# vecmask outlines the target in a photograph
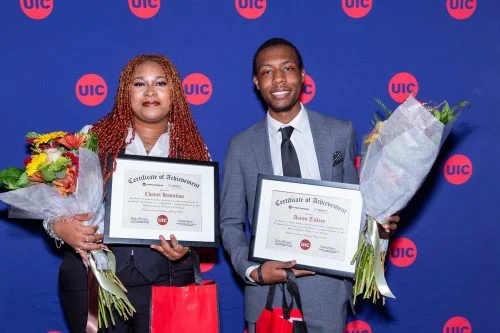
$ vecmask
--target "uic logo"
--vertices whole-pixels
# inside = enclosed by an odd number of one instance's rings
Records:
[[[465,318],[460,316],[456,316],[449,319],[445,324],[443,328],[443,333],[472,333],[472,328],[470,322]]]
[[[342,7],[345,13],[349,16],[353,18],[361,18],[365,16],[371,11],[372,7],[372,0],[342,0]]]
[[[200,259],[200,269],[202,273],[210,271],[214,266],[215,265],[217,260],[216,249],[210,248],[197,248],[198,251]]]
[[[100,76],[96,74],[86,74],[81,77],[76,84],[75,88],[75,92],[78,99],[82,104],[89,106],[94,106],[98,105],[104,101],[107,95],[107,85],[104,79]]]
[[[161,4],[161,0],[128,0],[129,8],[133,14],[140,18],[146,19],[150,18],[154,16],[158,13]]]
[[[301,246],[302,250],[306,250],[310,249],[311,245],[311,242],[309,240],[305,239],[303,239],[300,243],[300,248]]]
[[[265,12],[267,4],[267,0],[235,0],[235,6],[239,14],[243,17],[247,19],[255,19],[260,17]]]
[[[399,238],[392,241],[388,249],[390,261],[396,266],[401,267],[405,267],[409,266],[416,260],[417,254],[417,248],[414,242],[407,238]]]
[[[316,90],[316,86],[314,80],[310,76],[306,74],[304,80],[304,82],[302,90],[300,97],[300,101],[304,104],[308,103],[314,98]]]
[[[158,224],[162,225],[166,225],[168,222],[168,217],[165,215],[159,215],[157,218],[157,220]]]
[[[477,4],[476,0],[447,0],[447,8],[448,12],[453,18],[461,20],[469,18],[476,10]]]
[[[391,78],[389,82],[388,89],[390,95],[392,99],[399,103],[404,102],[409,96],[411,94],[416,98],[419,89],[417,80],[412,74],[405,72],[401,72],[396,74]]]
[[[465,183],[471,178],[473,170],[472,162],[466,155],[457,154],[450,157],[446,162],[443,169],[444,176],[447,181],[452,184],[456,185],[460,185]]]
[[[20,0],[20,6],[25,15],[34,20],[39,20],[44,19],[50,15],[53,9],[53,0]]]
[[[186,96],[187,100],[190,104],[199,105],[206,103],[210,98],[212,94],[212,85],[210,79],[206,76],[200,73],[194,73],[187,76],[183,81],[184,92]]]
[[[355,320],[350,322],[346,325],[345,332],[346,333],[372,333],[371,327],[370,327],[368,323],[362,320]]]

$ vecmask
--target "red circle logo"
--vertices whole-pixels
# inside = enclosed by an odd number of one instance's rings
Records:
[[[75,88],[75,92],[78,99],[82,104],[89,106],[94,106],[98,105],[104,101],[107,95],[107,85],[104,79],[100,76],[96,74],[86,74],[81,77],[76,84]]]
[[[461,20],[469,18],[475,11],[477,6],[476,0],[447,0],[446,3],[448,12],[453,18]]]
[[[307,250],[310,249],[311,245],[311,242],[309,240],[305,239],[304,239],[300,242],[300,246],[303,250]]]
[[[392,77],[389,82],[388,89],[390,95],[392,99],[399,103],[404,102],[411,94],[416,98],[419,89],[417,80],[412,74],[405,72],[400,72]]]
[[[168,217],[165,215],[159,215],[157,218],[157,220],[158,224],[162,225],[166,225],[168,222]]]
[[[346,325],[345,332],[346,333],[372,333],[372,331],[370,325],[366,322],[362,320],[355,320],[350,322]]]
[[[304,80],[304,82],[300,98],[301,103],[306,104],[310,102],[314,97],[316,89],[316,87],[314,81],[310,76],[306,74]]]
[[[148,19],[154,16],[158,13],[161,4],[161,0],[128,0],[129,10],[135,15],[140,18],[144,19]]]
[[[345,13],[349,16],[353,18],[361,18],[365,16],[371,11],[372,7],[372,0],[342,0],[342,7]]]
[[[443,333],[449,333],[453,332],[462,333],[472,333],[472,328],[470,322],[465,318],[460,316],[456,316],[449,319],[445,324],[443,328]]]
[[[450,157],[446,162],[443,169],[445,179],[450,183],[456,185],[460,185],[465,183],[471,178],[473,170],[472,162],[466,155],[457,154]]]
[[[265,12],[267,4],[267,0],[235,0],[235,5],[236,9],[241,16],[247,19],[255,19],[260,17]]]
[[[361,164],[361,156],[356,156],[355,158],[354,165],[355,163],[355,167],[358,171],[359,172]]]
[[[53,9],[53,0],[20,0],[20,6],[25,15],[32,19],[36,20],[40,20],[44,19],[50,15]]]
[[[406,267],[411,265],[415,260],[417,256],[417,248],[414,242],[408,238],[399,238],[392,241],[388,249],[389,253],[389,258],[392,263],[396,266],[401,267]]]
[[[210,98],[212,94],[212,85],[210,79],[206,76],[200,73],[194,73],[189,75],[183,80],[183,84],[184,90],[187,100],[190,104],[199,105],[206,103]]]
[[[199,248],[198,251],[200,258],[200,268],[202,273],[207,272],[211,270],[214,267],[217,260],[217,254],[216,249],[210,248]]]

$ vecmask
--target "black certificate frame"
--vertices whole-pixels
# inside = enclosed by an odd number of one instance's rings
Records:
[[[249,246],[249,260],[254,262],[261,263],[271,260],[287,261],[296,259],[297,263],[294,268],[307,270],[330,276],[337,276],[353,278],[355,270],[355,265],[350,263],[357,250],[361,223],[364,219],[362,200],[359,185],[318,180],[260,174],[259,173],[254,207],[252,228]],[[293,252],[263,249],[263,243],[267,244],[268,229],[269,221],[265,219],[270,217],[271,213],[266,212],[272,207],[270,192],[278,190],[284,187],[299,195],[318,195],[315,193],[328,193],[332,192],[334,196],[345,195],[346,198],[350,198],[352,204],[347,229],[344,256],[342,260],[319,258]],[[306,209],[298,204],[290,204],[288,209]]]
[[[105,204],[104,231],[104,243],[109,244],[143,245],[160,244],[159,236],[163,234],[168,241],[170,233],[174,234],[182,246],[218,248],[220,244],[219,225],[219,163],[212,161],[199,161],[123,154],[119,154],[116,159],[116,169],[106,183]],[[123,175],[126,168],[131,166],[140,167],[140,171],[167,173],[171,172],[175,174],[172,170],[181,170],[198,171],[202,178],[202,184],[211,184],[209,189],[202,188],[203,194],[208,193],[209,198],[202,194],[202,208],[210,214],[201,213],[202,230],[208,230],[197,234],[191,233],[191,237],[187,237],[190,232],[172,231],[165,227],[165,233],[158,233],[156,237],[129,237],[118,237],[117,233],[121,233],[125,229],[120,226],[119,218],[123,212],[123,191],[117,190],[123,188],[119,182],[125,182],[123,178],[116,175]],[[205,200],[210,200],[207,206]],[[122,203],[121,210],[118,203]]]

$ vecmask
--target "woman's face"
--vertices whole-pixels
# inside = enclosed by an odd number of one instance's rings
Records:
[[[144,124],[156,124],[164,122],[168,123],[168,115],[171,110],[170,90],[171,88],[168,82],[164,71],[159,63],[152,61],[147,61],[137,66],[133,74],[132,81],[130,88],[130,100],[133,113],[136,122],[140,122]]]

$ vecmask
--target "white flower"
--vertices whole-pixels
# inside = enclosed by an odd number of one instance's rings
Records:
[[[58,148],[48,148],[50,149],[46,149],[45,152],[47,155],[47,162],[50,163],[54,162],[62,156],[62,152],[58,150],[56,149]]]

